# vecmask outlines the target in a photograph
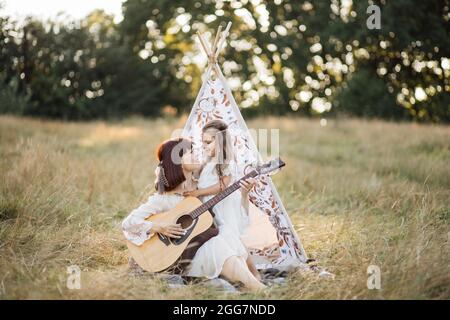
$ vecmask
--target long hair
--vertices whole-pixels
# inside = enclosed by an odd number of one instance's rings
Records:
[[[159,162],[157,172],[157,177],[155,183],[155,189],[160,193],[173,190],[179,185],[186,180],[182,167],[181,159],[186,151],[191,149],[193,143],[189,140],[184,138],[177,138],[164,141],[158,147],[156,151],[156,156]]]
[[[234,158],[231,137],[228,131],[228,125],[224,122],[220,120],[210,120],[202,129],[203,134],[210,129],[214,129],[215,133],[216,151],[218,162],[216,165],[216,170],[219,177],[219,181],[222,183],[223,172],[228,168],[229,162]]]

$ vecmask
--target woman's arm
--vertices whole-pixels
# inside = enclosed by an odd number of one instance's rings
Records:
[[[169,236],[176,236],[182,234],[183,230],[180,226],[170,224],[158,223],[145,220],[153,214],[169,210],[176,205],[177,199],[175,203],[174,200],[168,198],[164,195],[154,194],[148,198],[147,202],[143,203],[137,208],[131,211],[129,215],[122,221],[122,230],[126,238],[133,243],[139,246],[152,236],[156,232],[160,232]]]

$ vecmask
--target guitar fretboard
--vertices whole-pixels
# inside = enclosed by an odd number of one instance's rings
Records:
[[[224,190],[209,200],[204,203],[200,206],[191,212],[190,215],[193,219],[195,219],[203,213],[208,210],[216,204],[221,201],[235,191],[240,188],[240,181],[244,180],[251,177],[255,177],[258,173],[254,170],[249,173],[232,184]]]

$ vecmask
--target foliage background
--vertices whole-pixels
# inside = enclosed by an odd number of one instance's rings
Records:
[[[445,0],[319,1],[252,0],[234,1],[127,0],[122,4],[123,20],[115,24],[113,17],[96,10],[83,19],[60,22],[56,20],[41,21],[32,17],[20,22],[0,13],[0,113],[4,113],[74,120],[104,118],[115,119],[130,115],[154,116],[188,112],[201,84],[201,76],[206,59],[197,42],[195,31],[205,32],[211,39],[219,24],[233,23],[227,47],[220,56],[220,63],[245,116],[296,114],[310,116],[318,115],[330,117],[343,114],[356,116],[439,122],[450,120],[449,76],[450,72],[449,2]],[[366,25],[367,9],[372,3],[381,7],[381,30],[369,30]]]

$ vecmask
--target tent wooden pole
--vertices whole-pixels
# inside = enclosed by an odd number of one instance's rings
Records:
[[[209,49],[206,44],[200,32],[198,31],[197,30],[197,35],[203,48],[205,52],[209,59],[210,56],[210,52]]]
[[[215,53],[217,46],[217,45],[219,38],[220,35],[222,30],[222,26],[220,25],[219,25],[216,35],[213,45],[212,50],[212,51],[210,52]]]
[[[207,49],[209,56],[213,55],[212,54],[211,48],[210,47],[208,43],[205,39],[204,35],[201,32],[200,35]]]
[[[214,57],[217,58],[223,46],[225,40],[228,35],[232,23],[230,22],[229,22],[224,32],[223,32],[221,37],[217,46],[217,49],[215,53],[214,52]]]

